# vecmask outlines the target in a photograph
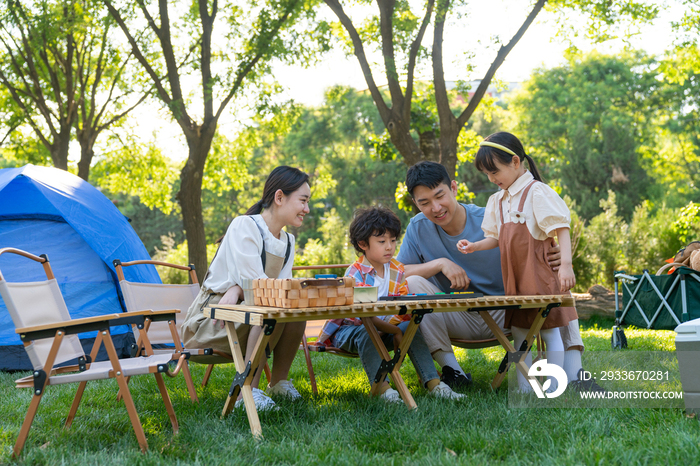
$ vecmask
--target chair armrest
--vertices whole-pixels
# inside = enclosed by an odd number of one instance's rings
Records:
[[[108,322],[112,320],[117,320],[122,317],[118,314],[106,314],[92,317],[76,319],[48,324],[20,328],[16,329],[16,333],[20,334],[48,330],[56,330],[62,328],[70,327],[103,322]]]
[[[181,313],[181,310],[179,309],[172,309],[168,310],[165,310],[151,311],[151,314],[155,315],[166,314],[174,314]]]
[[[180,312],[179,310],[171,310],[159,311],[145,310],[131,313],[109,314],[54,323],[36,326],[15,329],[22,341],[28,341],[54,337],[57,330],[64,329],[67,334],[74,334],[98,330],[103,330],[112,326],[126,325],[142,323],[148,317],[152,317],[155,321],[159,316],[162,320],[167,315],[173,315]]]

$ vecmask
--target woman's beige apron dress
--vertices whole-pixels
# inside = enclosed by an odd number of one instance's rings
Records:
[[[203,284],[197,297],[188,310],[181,328],[181,337],[185,348],[210,348],[230,354],[231,350],[225,328],[221,328],[221,322],[214,323],[212,319],[205,317],[203,313],[203,308],[209,305],[218,303],[224,295],[223,293],[216,293],[208,289]],[[277,278],[284,265],[284,257],[275,255],[266,250],[265,273],[268,278]],[[242,349],[246,347],[250,326],[240,323],[234,323]],[[193,355],[192,360],[196,361],[197,357]],[[290,241],[289,236],[286,241]]]
[[[502,203],[499,203],[500,209],[500,220],[499,245],[505,295],[558,295],[562,294],[557,272],[553,271],[547,262],[547,254],[550,248],[550,242],[535,239],[530,233],[526,223],[504,222]],[[547,329],[566,326],[569,322],[578,318],[575,307],[559,307],[551,310],[542,328]],[[537,310],[506,310],[504,328],[516,327],[529,329],[537,316]],[[537,181],[533,180],[526,188],[521,197],[517,211],[522,215],[523,209],[530,190]]]

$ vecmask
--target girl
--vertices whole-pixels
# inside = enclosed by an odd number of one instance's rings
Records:
[[[475,159],[475,168],[487,174],[489,180],[499,186],[501,190],[489,198],[482,225],[486,239],[477,242],[459,241],[457,246],[462,253],[467,253],[499,247],[504,286],[506,295],[548,295],[565,293],[575,286],[575,278],[572,266],[571,242],[569,233],[570,213],[564,201],[549,187],[543,182],[532,158],[526,154],[520,141],[511,133],[499,132],[489,136],[482,142]],[[559,328],[578,318],[574,307],[552,309],[540,332],[546,344],[548,363],[564,367],[564,350]],[[515,347],[520,348],[536,315],[536,311],[518,311],[506,310],[504,327],[512,329]],[[556,235],[561,249],[561,265],[557,274],[548,266],[546,258],[550,243],[547,239]],[[523,391],[530,391],[531,387],[525,378],[518,372],[519,387]],[[557,382],[552,377],[549,391],[557,390]],[[531,366],[531,355],[527,354],[526,365]],[[530,172],[524,168],[523,160],[528,162]]]
[[[295,237],[281,229],[285,226],[300,227],[309,209],[310,188],[307,174],[293,167],[279,166],[272,171],[266,181],[262,198],[247,211],[245,215],[235,218],[231,223],[210,266],[198,296],[188,311],[181,329],[183,342],[187,347],[200,348],[213,348],[227,353],[231,352],[225,328],[203,315],[203,307],[209,304],[237,304],[243,295],[240,285],[243,279],[272,278],[291,278],[294,259]],[[305,322],[277,325],[268,343],[274,358],[267,394],[286,396],[295,399],[301,397],[287,377],[305,330]],[[242,324],[235,324],[241,345],[246,346],[246,351],[249,355],[262,328]],[[264,359],[252,382],[255,403],[258,410],[273,409],[275,404],[258,386],[264,363]]]

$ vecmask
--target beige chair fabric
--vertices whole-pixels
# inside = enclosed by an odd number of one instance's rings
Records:
[[[0,281],[0,292],[16,328],[21,328],[67,321],[72,319],[63,299],[56,279],[52,279],[40,282],[9,283],[4,280]],[[34,369],[42,368],[53,344],[53,337],[32,342],[25,348]],[[56,359],[55,364],[60,364],[84,356],[82,346],[77,335],[69,335],[64,338]]]
[[[144,310],[161,310],[178,309],[182,312],[176,322],[178,333],[185,314],[196,297],[200,288],[198,284],[183,285],[171,284],[150,284],[131,282],[122,279],[119,283],[123,294],[126,307],[129,312]],[[148,331],[149,340],[153,344],[173,344],[173,339],[168,326],[166,322],[153,322]],[[134,329],[137,339],[139,333]]]

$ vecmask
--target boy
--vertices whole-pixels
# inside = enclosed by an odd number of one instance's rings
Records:
[[[354,277],[357,285],[378,286],[378,296],[406,295],[408,291],[404,278],[404,269],[402,264],[393,258],[396,248],[396,242],[401,230],[400,219],[390,209],[374,207],[357,211],[349,231],[350,240],[360,256],[357,261],[348,268],[345,275]],[[381,359],[360,319],[330,319],[321,331],[318,342],[340,348],[358,354],[371,384],[379,368]],[[408,353],[421,379],[431,394],[438,397],[457,399],[465,396],[454,392],[444,383],[440,381],[429,351],[419,330],[416,334],[409,348]],[[403,333],[410,323],[410,316],[371,317],[388,350],[392,345],[395,350],[400,343]],[[391,402],[401,402],[399,394],[384,380],[380,389],[382,399]]]

